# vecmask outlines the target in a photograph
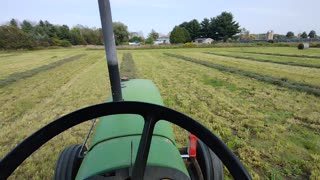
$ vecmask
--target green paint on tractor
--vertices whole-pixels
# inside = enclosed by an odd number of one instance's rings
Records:
[[[131,171],[135,160],[144,123],[143,118],[138,115],[125,114],[123,115],[119,114],[100,118],[92,138],[89,149],[82,163],[77,175],[77,179],[85,179],[98,174],[109,173],[115,170],[124,169]],[[148,167],[155,167],[172,169],[183,174],[187,177],[189,177],[188,172],[176,146],[172,129],[171,124],[165,121],[159,121],[156,125],[152,140],[147,163],[146,173],[148,173]],[[152,103],[154,104],[163,105],[163,101],[157,88],[151,80],[135,79],[127,81],[121,83],[122,87],[122,94],[125,101],[138,101]],[[108,101],[112,101],[110,97]]]

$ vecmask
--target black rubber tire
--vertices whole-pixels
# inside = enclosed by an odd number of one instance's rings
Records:
[[[63,150],[60,154],[55,167],[54,176],[53,180],[74,180],[80,167],[83,158],[79,157],[79,155],[81,148],[82,145],[78,144],[73,144],[63,149]],[[86,151],[86,147],[84,147],[84,151]]]
[[[220,180],[224,179],[223,166],[223,165],[220,159],[216,156],[214,152],[213,152],[199,139],[197,139],[197,150],[196,154],[197,160],[201,169],[203,174],[204,180]]]

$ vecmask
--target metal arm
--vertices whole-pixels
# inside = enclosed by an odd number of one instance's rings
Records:
[[[110,1],[108,0],[98,0],[100,15],[102,28],[105,51],[106,54],[109,73],[110,82],[111,84],[112,98],[114,102],[119,101],[123,101],[122,96],[119,71],[117,57],[116,48],[113,30],[111,11],[110,5]]]

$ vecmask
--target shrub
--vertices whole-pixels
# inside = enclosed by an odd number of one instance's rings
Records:
[[[71,43],[67,40],[61,40],[60,42],[60,46],[65,47],[71,47]]]
[[[184,43],[183,46],[184,47],[189,48],[198,46],[194,43],[192,42],[186,42],[188,43]]]

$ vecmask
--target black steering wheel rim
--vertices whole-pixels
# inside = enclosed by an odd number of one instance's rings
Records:
[[[65,115],[53,121],[40,129],[25,139],[0,160],[0,179],[7,179],[21,163],[35,151],[52,138],[64,131],[83,122],[93,119],[104,116],[119,114],[137,114],[143,116],[145,121],[136,161],[133,168],[132,179],[138,179],[143,177],[145,167],[149,151],[153,130],[156,123],[160,120],[165,120],[177,125],[195,135],[207,145],[220,159],[235,179],[251,179],[250,175],[242,164],[231,150],[226,146],[224,142],[220,139],[204,126],[187,115],[166,107],[149,103],[128,101],[124,101],[120,102],[112,102],[97,104],[80,109]]]

